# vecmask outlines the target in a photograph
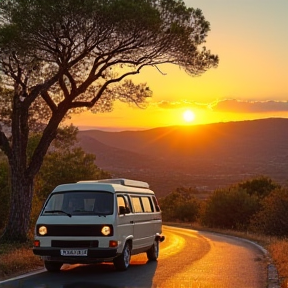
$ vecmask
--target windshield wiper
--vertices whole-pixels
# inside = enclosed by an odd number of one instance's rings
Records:
[[[107,213],[95,212],[93,214],[100,217],[102,216],[106,217],[107,215]]]
[[[70,217],[73,216],[71,214],[62,210],[46,210],[48,211],[44,211],[44,213],[61,213],[65,214]]]

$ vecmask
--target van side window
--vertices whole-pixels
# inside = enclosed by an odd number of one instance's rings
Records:
[[[125,207],[127,206],[126,203],[126,202],[123,196],[121,195],[117,195],[117,199],[118,213],[119,213],[120,208],[118,207],[122,207],[120,206]]]
[[[142,213],[143,211],[142,206],[140,201],[140,197],[138,197],[132,196],[131,198],[134,212],[137,213]]]
[[[154,208],[153,210],[152,204],[150,198],[145,196],[144,198],[142,195],[141,200],[143,205],[144,211],[145,212],[153,212]]]
[[[157,200],[155,196],[152,196],[153,201],[156,211],[158,212],[162,211],[160,209],[160,207]]]
[[[124,195],[124,198],[127,206],[130,210],[131,211],[132,211],[131,207],[131,203],[130,199],[128,195]]]

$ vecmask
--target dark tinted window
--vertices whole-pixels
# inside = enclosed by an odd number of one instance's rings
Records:
[[[74,191],[68,192],[64,192],[52,194],[48,201],[42,214],[47,215],[52,213],[56,215],[58,210],[60,215],[62,210],[63,211],[72,215],[93,215],[98,214],[109,215],[113,214],[113,194],[111,193],[96,191],[98,192],[90,191]]]

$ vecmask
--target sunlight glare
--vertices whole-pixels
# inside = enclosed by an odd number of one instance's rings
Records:
[[[193,111],[189,110],[186,110],[183,114],[183,118],[185,121],[186,122],[191,122],[195,119],[195,115]]]

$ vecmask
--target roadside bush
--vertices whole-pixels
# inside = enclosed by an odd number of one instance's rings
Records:
[[[193,198],[186,202],[182,203],[179,204],[175,209],[176,215],[176,219],[181,221],[184,222],[194,222],[197,220],[199,212],[199,201],[195,198]]]
[[[271,192],[277,188],[280,188],[280,185],[274,182],[271,178],[264,176],[260,176],[252,179],[246,180],[235,185],[240,188],[245,189],[248,194],[251,195],[255,195],[259,197],[259,198],[263,198],[270,194]]]
[[[198,218],[200,209],[200,201],[192,194],[196,191],[191,188],[182,188],[177,189],[165,197],[159,199],[159,203],[162,211],[162,216],[164,221],[173,221],[194,222]]]
[[[253,231],[261,233],[272,236],[288,236],[288,188],[278,188],[273,191],[261,201],[261,209],[253,218],[250,226]]]
[[[216,228],[246,230],[250,222],[251,217],[257,212],[259,208],[259,204],[258,197],[249,195],[244,189],[237,187],[231,187],[227,189],[220,189],[215,191],[207,200],[201,219],[202,224],[209,227]]]

